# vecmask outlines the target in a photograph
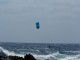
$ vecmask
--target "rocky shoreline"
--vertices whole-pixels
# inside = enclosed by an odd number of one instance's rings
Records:
[[[0,56],[0,60],[37,60],[33,57],[34,56],[30,54],[26,54],[24,57],[23,59],[23,57],[15,56]]]

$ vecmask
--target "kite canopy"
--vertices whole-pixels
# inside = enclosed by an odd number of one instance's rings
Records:
[[[39,21],[36,21],[36,28],[39,29],[40,27]]]

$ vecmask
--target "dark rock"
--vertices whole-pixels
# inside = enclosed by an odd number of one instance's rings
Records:
[[[26,55],[28,54],[26,54],[24,58],[24,60],[37,60],[30,54]]]
[[[37,60],[30,54],[27,55],[27,53],[24,57],[23,59],[23,57],[13,56],[0,56],[0,60]]]
[[[23,60],[23,58],[22,57],[14,56],[9,56],[9,59],[12,60]]]

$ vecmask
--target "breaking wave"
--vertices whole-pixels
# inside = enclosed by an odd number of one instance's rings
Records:
[[[9,50],[2,48],[0,45],[0,51],[7,55],[8,56],[17,56],[24,57],[24,55],[16,53],[13,51],[7,51]]]
[[[30,53],[38,60],[80,60],[80,54],[74,55],[60,54],[62,53],[56,52],[51,54],[45,55],[38,54]],[[2,52],[8,56],[10,55],[13,56],[17,56],[24,57],[24,54],[20,54],[13,52],[15,51],[10,51],[0,46],[0,55],[1,53]]]
[[[35,59],[42,60],[80,60],[80,55],[68,55],[57,53],[52,53],[54,54],[44,55],[35,55],[33,56],[37,58]]]

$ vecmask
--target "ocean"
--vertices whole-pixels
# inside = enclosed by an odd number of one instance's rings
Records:
[[[23,56],[27,54],[31,54],[38,60],[80,60],[80,44],[57,44],[43,43],[13,43],[7,42],[3,43],[5,42],[0,42],[0,54],[1,56],[2,52],[5,54],[9,56],[9,55],[16,56],[25,57]]]

